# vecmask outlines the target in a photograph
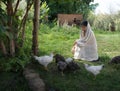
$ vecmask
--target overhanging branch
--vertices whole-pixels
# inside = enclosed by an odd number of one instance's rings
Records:
[[[21,0],[17,0],[16,6],[15,7],[13,15],[14,14],[15,15],[17,11],[20,1]]]

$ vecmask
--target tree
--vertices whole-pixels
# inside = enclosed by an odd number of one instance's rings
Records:
[[[40,8],[40,19],[42,23],[46,23],[48,21],[47,17],[48,19],[48,14],[49,8],[46,2],[42,2]]]
[[[32,42],[33,40],[32,46],[32,50],[34,55],[37,55],[38,51],[38,35],[39,23],[40,9],[40,0],[34,0],[34,13],[33,26],[33,34],[32,32],[33,36]]]
[[[15,56],[16,50],[17,49],[18,49],[21,43],[21,42],[17,43],[19,42],[17,41],[21,38],[21,40],[23,44],[24,37],[23,39],[24,35],[26,22],[28,14],[28,12],[30,9],[33,3],[33,0],[27,0],[24,2],[28,4],[27,5],[25,8],[25,13],[24,15],[24,10],[22,11],[18,8],[20,7],[18,7],[21,1],[22,0],[1,0],[0,3],[0,21],[1,19],[0,24],[0,44],[2,48],[1,48],[4,55],[6,55]],[[20,33],[22,36],[22,38],[21,37],[20,35],[19,37]],[[22,18],[19,18],[20,17]]]
[[[46,2],[46,1],[42,2],[40,4],[40,22],[45,23],[49,22],[48,21],[48,14],[49,8]],[[29,12],[28,19],[31,20],[33,19],[34,13],[34,7],[32,7]]]
[[[41,1],[46,1],[50,9],[49,12],[49,19],[51,20],[55,20],[53,19],[57,18],[57,14],[62,13],[69,13],[67,14],[73,13],[82,14],[84,18],[86,18],[90,11],[95,9],[98,4],[89,4],[95,0],[43,0]]]

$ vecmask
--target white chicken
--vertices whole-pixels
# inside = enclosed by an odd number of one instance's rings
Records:
[[[66,60],[65,58],[65,61],[67,64],[73,61],[75,59],[71,58],[67,58]]]
[[[85,69],[93,74],[95,77],[94,79],[96,79],[96,77],[100,72],[104,66],[104,64],[96,66],[91,65],[93,66],[91,66],[87,64],[83,64],[85,65]]]
[[[37,57],[39,56],[34,56],[35,60],[37,60],[39,63],[40,64],[44,66],[46,68],[44,69],[48,71],[48,67],[47,69],[48,64],[52,62],[53,60],[53,58],[54,54],[52,52],[48,57],[48,55]]]

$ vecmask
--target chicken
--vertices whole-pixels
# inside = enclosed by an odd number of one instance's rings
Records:
[[[64,75],[64,71],[68,71],[66,70],[70,71],[74,71],[80,68],[78,64],[75,62],[73,58],[69,58],[65,59],[62,55],[58,54],[57,53],[54,57],[57,65],[58,70],[61,72],[62,76]]]
[[[62,73],[66,70],[67,66],[67,63],[62,61],[60,61],[57,63],[57,67],[60,72],[61,72],[62,76],[64,76],[64,73]]]
[[[87,64],[83,64],[85,65],[85,69],[93,74],[95,77],[94,79],[96,79],[96,77],[100,72],[104,66],[104,64],[96,66],[91,66]]]
[[[74,70],[80,69],[80,66],[75,62],[73,58],[68,58],[65,60],[67,64],[67,69],[71,71],[76,71]]]
[[[61,55],[59,54],[58,54],[54,55],[54,56],[56,64],[57,62],[61,61],[65,62],[65,58]]]
[[[120,56],[116,56],[114,57],[110,60],[109,64],[113,64],[112,63],[116,64],[120,63]]]
[[[65,71],[67,67],[67,63],[65,62],[65,58],[61,55],[59,54],[57,54],[54,56],[55,60],[55,61],[57,65],[58,71],[60,71],[63,77],[64,73],[63,72]]]
[[[75,60],[72,58],[68,58],[64,60],[67,62],[65,63],[69,63]]]
[[[40,64],[44,66],[46,68],[44,69],[48,71],[48,67],[47,69],[48,64],[52,62],[53,60],[53,58],[54,54],[52,52],[48,57],[48,55],[37,57],[39,56],[34,56],[35,60],[37,60],[39,63]]]
[[[75,71],[81,68],[80,67],[75,61],[73,61],[67,64],[67,69],[70,71]]]

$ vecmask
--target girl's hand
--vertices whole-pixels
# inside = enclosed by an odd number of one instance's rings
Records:
[[[73,46],[77,44],[76,40],[73,45]]]
[[[73,55],[75,52],[75,46],[73,46],[71,51]]]

